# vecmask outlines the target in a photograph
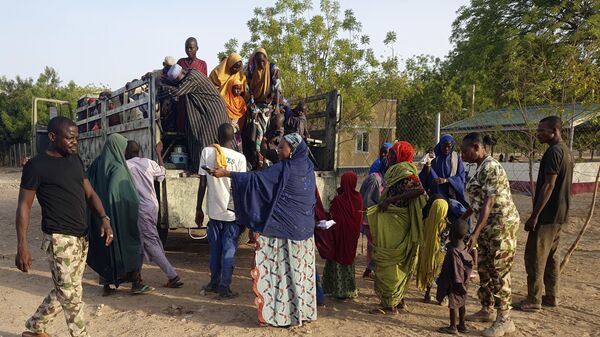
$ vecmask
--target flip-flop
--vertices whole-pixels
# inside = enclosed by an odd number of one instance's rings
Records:
[[[375,308],[369,311],[369,313],[373,314],[382,315],[386,315],[388,314],[393,315],[397,315],[398,313],[398,311],[391,308],[387,308],[379,307],[380,308]]]
[[[145,285],[138,289],[132,289],[131,293],[133,294],[131,295],[138,295],[150,292],[155,290],[156,289],[147,285]]]

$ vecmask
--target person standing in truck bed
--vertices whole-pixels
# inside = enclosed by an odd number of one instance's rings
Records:
[[[175,97],[179,99],[185,98],[185,122],[184,124],[186,136],[188,143],[188,151],[189,159],[188,167],[194,171],[199,167],[201,150],[208,145],[213,144],[217,142],[217,130],[220,125],[230,122],[227,113],[227,108],[224,100],[210,80],[195,69],[191,69],[185,70],[177,64],[171,67],[168,73],[169,79],[177,84],[173,85],[163,84],[156,97],[161,101],[169,97]]]

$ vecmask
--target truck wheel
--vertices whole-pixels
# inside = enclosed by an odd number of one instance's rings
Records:
[[[167,228],[163,228],[159,225],[157,228],[159,236],[160,239],[164,247],[166,245],[168,234],[169,229]]]

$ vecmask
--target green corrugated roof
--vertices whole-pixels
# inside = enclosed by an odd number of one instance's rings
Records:
[[[573,105],[566,105],[563,107],[550,106],[546,105],[542,106],[530,106],[525,108],[525,116],[518,108],[487,111],[472,117],[467,118],[450,124],[440,129],[445,132],[481,132],[503,130],[509,131],[526,130],[530,126],[537,124],[537,122],[545,117],[552,115],[562,115],[565,122],[565,128],[570,128],[569,123],[573,117],[575,127],[588,121],[594,117],[600,114],[600,104],[576,104],[574,108]]]

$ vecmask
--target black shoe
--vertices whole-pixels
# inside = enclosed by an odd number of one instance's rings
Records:
[[[201,291],[205,293],[218,293],[219,291],[215,288],[213,288],[209,283],[201,288]]]
[[[219,291],[219,298],[224,299],[230,299],[239,296],[239,293],[229,290],[225,291]]]

